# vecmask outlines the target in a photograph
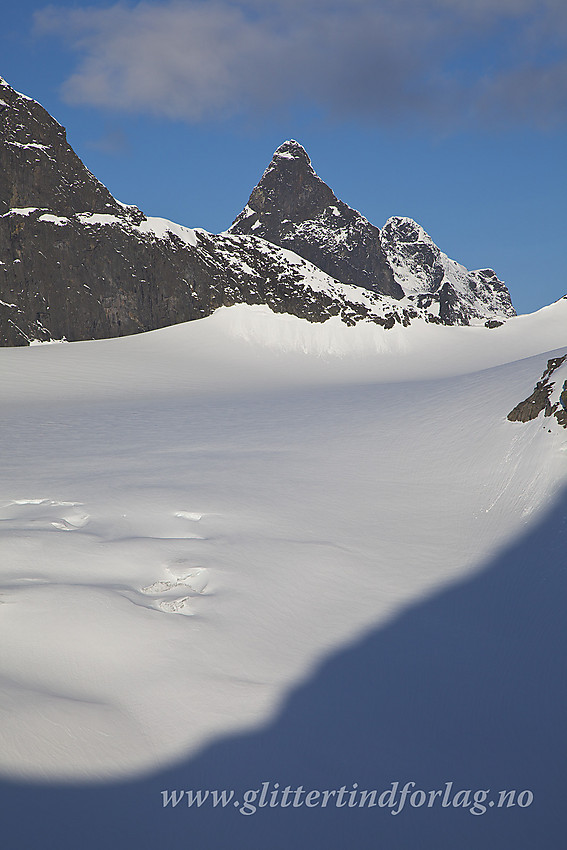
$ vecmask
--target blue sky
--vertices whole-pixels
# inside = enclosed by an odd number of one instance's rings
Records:
[[[14,87],[40,101],[67,129],[68,139],[88,167],[121,201],[137,204],[144,212],[217,232],[227,228],[240,211],[280,142],[293,137],[305,146],[318,173],[340,197],[380,227],[391,214],[416,218],[445,252],[470,268],[492,267],[508,285],[518,312],[531,312],[567,294],[565,248],[567,104],[567,4],[562,0],[205,0],[149,0],[139,3],[21,1],[3,10],[0,74]]]

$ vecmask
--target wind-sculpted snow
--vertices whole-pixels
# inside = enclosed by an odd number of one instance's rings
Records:
[[[262,307],[235,305],[202,320],[124,339],[4,349],[0,361],[4,397],[3,458],[0,468],[0,629],[3,718],[1,768],[5,776],[79,781],[133,775],[177,762],[227,733],[256,728],[274,717],[287,694],[329,653],[383,624],[415,602],[478,570],[491,555],[534,522],[566,474],[563,428],[550,435],[539,419],[520,427],[505,416],[548,354],[510,364],[519,353],[536,354],[537,339],[559,340],[564,303],[538,316],[513,319],[497,330],[417,324],[394,333],[368,322],[349,327],[336,318],[318,325]]]

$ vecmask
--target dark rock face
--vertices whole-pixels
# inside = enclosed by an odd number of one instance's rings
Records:
[[[566,428],[567,428],[567,380],[565,380],[562,387],[562,391],[560,395],[559,402],[559,407],[556,409],[554,414],[559,424]]]
[[[21,345],[31,340],[62,339],[73,340],[117,336],[151,329],[180,321],[178,317],[197,318],[206,314],[207,301],[214,299],[183,249],[177,251],[175,243],[138,232],[120,217],[111,217],[111,224],[85,223],[84,216],[55,217],[40,209],[25,216],[13,214],[0,221],[0,257],[13,257],[9,273],[9,288],[4,284],[1,298],[12,305],[11,311],[2,306],[4,344]]]
[[[550,380],[552,374],[558,370],[567,359],[567,355],[562,357],[549,359],[546,367],[541,378],[537,383],[531,395],[519,404],[508,414],[507,418],[511,421],[528,422],[538,417],[542,411],[546,417],[554,416],[563,427],[567,427],[567,381],[564,382],[558,401],[551,403],[551,397],[555,388],[555,382]]]
[[[15,91],[0,77],[0,130],[1,134],[0,155],[0,216],[13,208],[41,207],[61,216],[73,212],[88,211],[124,215],[126,209],[114,199],[110,193],[86,168],[66,141],[65,129],[60,125],[36,102]]]
[[[0,219],[0,254],[3,258],[0,298],[0,329],[3,345],[24,345],[33,340],[66,339],[70,341],[126,335],[204,317],[219,307],[242,303],[267,305],[276,312],[286,312],[318,323],[336,315],[350,325],[365,318],[387,327],[414,317],[408,311],[395,312],[370,294],[328,280],[327,288],[311,284],[320,273],[300,258],[292,264],[283,251],[254,238],[212,235],[202,231],[191,231],[171,225],[170,232],[163,220],[144,219],[138,226],[119,217],[79,214],[59,218],[39,209],[26,215],[10,214]]]
[[[253,191],[246,207],[233,223],[229,232],[236,234],[251,234],[293,251],[308,260],[335,279],[398,299],[404,296],[403,290],[394,279],[392,270],[382,248],[379,230],[360,214],[335,197],[333,191],[316,175],[306,152],[300,144],[292,140],[286,142],[277,149],[271,162],[260,181]]]

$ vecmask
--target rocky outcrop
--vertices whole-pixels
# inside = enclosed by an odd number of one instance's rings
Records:
[[[348,324],[367,319],[388,328],[397,322],[407,324],[418,314],[404,309],[394,312],[389,299],[332,280],[306,261],[253,237],[217,236],[198,230],[190,230],[161,219],[144,218],[138,224],[110,214],[77,213],[60,217],[40,209],[12,211],[0,219],[0,282],[0,329],[3,345],[21,345],[53,339],[82,340],[126,335],[204,317],[219,307],[238,303],[265,304],[276,312],[286,312],[317,323],[338,315]]]
[[[554,416],[560,425],[567,428],[567,380],[564,381],[560,393],[556,389],[556,381],[552,381],[551,376],[567,361],[567,354],[562,357],[549,359],[541,378],[536,384],[532,394],[517,405],[507,416],[509,421],[527,422],[537,418],[543,412],[545,417]]]

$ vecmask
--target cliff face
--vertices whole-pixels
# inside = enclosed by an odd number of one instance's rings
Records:
[[[387,229],[387,239],[361,215],[340,201],[315,173],[303,148],[294,141],[281,145],[245,210],[226,234],[215,235],[145,216],[138,208],[121,204],[85,167],[66,141],[65,131],[38,103],[16,92],[0,78],[0,345],[22,345],[52,339],[82,340],[130,334],[204,317],[219,307],[242,303],[267,305],[276,312],[286,312],[318,323],[337,315],[349,325],[365,319],[389,328],[421,319],[429,322],[462,323],[479,312],[462,313],[463,293],[438,284],[436,271],[420,291],[405,292],[400,256],[407,259]],[[506,318],[504,302],[485,303],[485,318]],[[414,277],[429,266],[425,255],[414,254],[411,267]],[[447,293],[440,312],[434,291]]]
[[[265,304],[276,312],[286,312],[318,323],[337,315],[350,324],[365,318],[390,328],[396,322],[409,322],[405,311],[393,312],[390,303],[359,289],[339,284],[305,261],[258,239],[233,236],[217,236],[181,227],[161,219],[143,219],[139,224],[111,214],[76,213],[69,216],[57,216],[40,209],[11,211],[0,218],[1,289],[0,294],[0,329],[3,345],[19,345],[54,339],[80,340],[126,335],[204,317],[219,307],[238,303]]]

